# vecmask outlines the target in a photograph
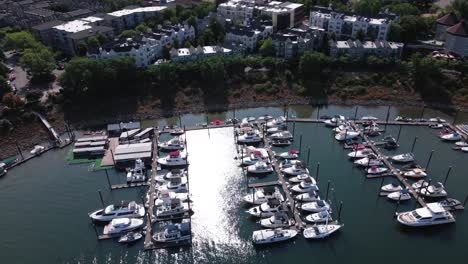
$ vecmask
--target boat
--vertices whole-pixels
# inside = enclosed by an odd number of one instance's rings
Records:
[[[170,131],[170,135],[175,136],[179,136],[184,134],[186,132],[183,129],[179,128],[175,128]]]
[[[285,168],[281,168],[281,172],[288,175],[295,176],[302,174],[308,174],[309,172],[307,168],[301,163],[297,163],[299,164],[294,164],[293,166]]]
[[[337,133],[346,131],[350,130],[348,131],[354,130],[352,126],[351,128],[351,125],[346,123],[347,124],[343,124],[336,127],[331,130]]]
[[[297,159],[299,156],[299,152],[296,150],[288,150],[290,151],[279,153],[275,153],[275,157],[279,158],[280,159]]]
[[[275,133],[270,135],[269,138],[272,140],[291,140],[293,139],[293,135],[288,131],[280,131],[282,132]]]
[[[434,117],[436,118],[431,118],[427,121],[431,122],[446,123],[446,120],[439,117]]]
[[[447,210],[453,210],[458,208],[456,207],[460,207],[463,206],[461,202],[458,200],[452,198],[448,198],[438,202]]]
[[[397,221],[401,224],[406,226],[415,227],[436,225],[443,224],[454,223],[456,218],[439,203],[428,203],[425,207],[419,208],[412,211],[404,212],[397,214]]]
[[[241,165],[246,166],[253,165],[257,162],[265,162],[269,163],[270,161],[268,157],[265,158],[262,154],[262,152],[260,151],[254,151],[254,153],[250,154],[250,156],[242,159]]]
[[[295,200],[302,202],[311,202],[320,200],[320,196],[318,194],[315,190],[311,190],[305,193],[301,193],[295,196]]]
[[[391,183],[383,186],[381,188],[382,193],[383,192],[391,192],[389,193],[394,192],[401,191],[403,189],[398,183],[394,182]]]
[[[354,161],[354,164],[361,166],[368,167],[377,166],[381,166],[384,164],[382,160],[379,159],[376,155],[372,154],[370,155],[368,155],[368,157],[360,159]]]
[[[175,169],[171,170],[165,174],[156,176],[155,179],[158,183],[165,183],[173,179],[183,177],[187,175],[186,171],[182,169]]]
[[[257,148],[253,146],[250,146],[246,145],[241,147],[240,151],[242,159],[243,158],[249,157],[253,154],[257,155],[261,155],[262,158],[265,159],[269,158],[269,155],[267,150],[263,148]]]
[[[179,137],[175,137],[169,140],[169,141],[158,144],[158,148],[159,148],[164,151],[168,151],[183,150],[184,148],[184,141]]]
[[[424,188],[427,186],[429,186],[429,182],[428,182],[424,180],[420,180],[412,184],[412,188],[416,190],[417,191],[419,191],[419,189]]]
[[[175,192],[188,192],[187,179],[184,175],[184,177],[170,179],[169,181],[164,184],[159,186],[158,189],[160,191],[167,189],[167,190]]]
[[[268,218],[260,219],[259,223],[262,227],[275,229],[276,228],[283,228],[291,226],[294,224],[294,220],[290,218],[289,218],[287,214],[283,212],[279,212]]]
[[[353,159],[357,159],[364,158],[371,154],[374,154],[373,150],[368,148],[366,148],[362,150],[357,150],[349,153],[347,154],[349,158]]]
[[[307,179],[303,181],[296,185],[292,186],[291,190],[298,193],[305,193],[311,191],[318,191],[319,188],[318,187],[316,183],[315,179],[311,178],[307,178]]]
[[[270,128],[283,126],[287,125],[286,122],[286,118],[282,116],[279,117],[267,122],[266,125],[267,128]]]
[[[191,236],[190,219],[183,219],[182,223],[169,224],[164,226],[162,231],[155,233],[152,237],[154,241],[161,243],[177,243],[190,240]]]
[[[439,137],[443,140],[448,141],[460,141],[462,138],[460,134],[456,132],[452,132],[454,133],[444,134]]]
[[[30,154],[33,155],[39,155],[43,152],[45,151],[45,147],[40,145],[35,145],[33,149],[33,150],[30,151]]]
[[[315,201],[307,203],[301,205],[301,209],[305,211],[312,212],[318,212],[328,210],[330,209],[330,206],[326,201],[322,200],[317,200],[319,201]]]
[[[266,187],[262,188],[255,188],[253,189],[253,193],[248,194],[243,197],[243,201],[247,203],[256,205],[260,205],[267,202],[272,199],[276,199],[280,201],[284,201],[283,195],[281,193],[277,187]]]
[[[284,160],[280,162],[279,167],[281,169],[285,169],[291,167],[295,165],[298,165],[302,163],[302,161],[298,160]]]
[[[388,136],[384,138],[384,149],[391,150],[395,149],[399,147],[399,145],[396,140],[396,139],[390,136]]]
[[[314,223],[320,223],[328,221],[331,221],[332,219],[330,212],[327,210],[323,210],[325,211],[322,211],[308,215],[305,218],[306,221]]]
[[[298,231],[291,229],[267,229],[265,230],[258,230],[253,232],[252,236],[252,240],[254,244],[266,244],[279,242],[288,240],[293,238],[297,235]]]
[[[456,146],[461,147],[468,147],[468,142],[462,141],[457,141],[455,144]]]
[[[271,145],[277,147],[283,147],[288,146],[292,144],[292,141],[290,140],[282,140],[276,139],[271,141]]]
[[[4,174],[5,176],[7,172],[6,165],[5,163],[0,163],[0,177],[4,176]]]
[[[444,125],[439,123],[435,124],[429,124],[429,127],[433,129],[440,129],[444,128]]]
[[[371,166],[371,167],[367,169],[367,174],[376,175],[384,173],[388,171],[388,168],[384,167],[375,166]]]
[[[298,175],[289,179],[290,182],[293,183],[299,183],[305,180],[309,179],[314,180],[309,174],[305,173]]]
[[[326,223],[328,224],[315,225],[304,229],[303,234],[304,238],[309,239],[315,239],[324,238],[332,234],[340,229],[343,225],[335,224],[330,224]]]
[[[140,205],[133,201],[127,203],[123,202],[119,205],[111,204],[102,209],[97,210],[89,214],[89,216],[92,220],[102,222],[108,222],[118,218],[142,218],[145,214],[145,207],[142,205]]]
[[[161,206],[161,205],[170,203],[173,200],[177,199],[183,202],[185,202],[189,200],[189,194],[187,193],[178,193],[171,191],[170,191],[167,189],[163,189],[159,191],[158,196],[155,200],[154,203],[155,206]]]
[[[142,219],[132,218],[116,218],[118,219],[114,219],[107,225],[104,228],[103,234],[106,235],[113,235],[131,231],[139,228],[143,226],[144,221]]]
[[[159,206],[157,206],[156,211],[156,216],[161,218],[162,217],[171,217],[171,216],[183,214],[189,212],[189,210],[188,203],[184,203],[179,199],[173,199],[168,202],[169,203],[164,203]]]
[[[332,127],[336,127],[344,123],[345,121],[345,117],[340,115],[339,115],[324,121],[325,125],[325,126]]]
[[[403,163],[413,162],[414,161],[414,157],[413,153],[403,153],[405,154],[401,154],[393,156],[391,158],[394,162]]]
[[[463,152],[468,152],[468,147],[462,147],[460,150]]]
[[[118,241],[120,243],[132,243],[137,241],[143,237],[143,235],[139,232],[129,232],[120,237]]]
[[[252,216],[258,217],[261,218],[270,217],[276,213],[281,211],[282,206],[280,201],[276,199],[273,199],[252,208],[251,208],[247,211],[246,212]]]
[[[251,143],[256,144],[254,143],[259,143],[263,140],[258,131],[259,130],[251,130],[239,136],[238,135],[237,142],[239,144],[247,144]]]
[[[404,176],[410,178],[416,179],[419,178],[423,178],[427,176],[427,173],[423,171],[423,170],[419,168],[416,168],[409,171],[403,173]]]
[[[410,194],[408,189],[406,188],[399,191],[392,192],[387,195],[388,199],[396,201],[400,201],[409,200],[411,199],[411,194]]]
[[[174,152],[170,152],[168,156],[161,158],[160,157],[157,161],[160,165],[168,167],[176,167],[187,166],[188,164],[187,155],[179,151],[172,151]]]
[[[273,170],[274,170],[272,166],[267,164],[266,162],[260,161],[261,162],[257,162],[253,165],[248,166],[247,168],[247,172],[253,174],[265,174],[273,172]]]
[[[424,187],[418,191],[423,196],[436,198],[441,197],[445,197],[447,196],[447,192],[441,182],[440,182],[435,183],[435,184]]]
[[[127,184],[132,183],[138,182],[142,182],[146,181],[146,170],[144,162],[140,159],[136,159],[135,162],[134,168],[128,170],[127,173],[126,178]]]
[[[281,126],[269,128],[266,131],[268,136],[269,135],[273,134],[287,130],[287,126],[286,125],[282,125],[284,126]]]
[[[358,131],[343,131],[345,132],[341,132],[335,135],[335,139],[339,141],[344,141],[349,139],[353,139],[359,136],[360,134],[360,132]]]

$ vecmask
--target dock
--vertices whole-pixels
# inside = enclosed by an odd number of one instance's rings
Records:
[[[249,183],[248,186],[250,188],[260,188],[274,186],[281,185],[281,182],[279,181],[271,181],[269,182],[265,182],[253,183]]]
[[[149,183],[147,182],[140,182],[136,183],[132,183],[128,184],[128,183],[119,184],[111,185],[111,190],[116,190],[129,188],[140,187],[144,187],[149,186]]]
[[[59,135],[52,126],[46,119],[45,117],[40,114],[36,112],[33,112],[40,120],[44,125],[50,133],[54,139],[57,143],[59,145],[63,144],[62,143],[62,140]]]
[[[156,133],[153,139],[153,159],[152,163],[151,176],[148,182],[150,188],[148,189],[149,195],[149,204],[147,210],[147,218],[146,231],[144,243],[144,250],[150,250],[156,248],[153,242],[152,237],[153,231],[152,233],[153,225],[152,218],[154,211],[154,207],[156,184],[157,169],[158,165],[157,163],[158,155],[158,144],[157,146],[158,138],[158,133]]]
[[[434,124],[437,122],[432,122],[426,121],[428,122],[412,121],[408,121],[380,120],[374,120],[373,122],[380,125],[386,125],[384,124],[391,125],[400,125],[421,126],[429,126],[430,124]],[[290,118],[285,121],[289,122],[310,123],[323,123],[326,119],[301,118]],[[362,124],[370,121],[368,120],[354,120],[356,121],[352,121],[356,124]]]

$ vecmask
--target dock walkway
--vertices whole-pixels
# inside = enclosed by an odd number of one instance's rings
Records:
[[[153,159],[152,163],[151,176],[149,180],[149,184],[150,188],[148,189],[149,195],[149,205],[147,209],[147,220],[146,233],[144,243],[144,250],[150,250],[155,248],[155,244],[153,242],[152,237],[153,231],[152,233],[153,224],[152,219],[154,211],[154,207],[156,184],[157,169],[158,165],[157,163],[158,155],[158,144],[157,146],[158,138],[158,133],[155,133],[153,140]]]
[[[62,143],[62,139],[60,137],[60,136],[46,119],[45,117],[40,114],[36,112],[33,112],[40,120],[51,134],[55,140],[58,144],[59,145],[63,144]]]

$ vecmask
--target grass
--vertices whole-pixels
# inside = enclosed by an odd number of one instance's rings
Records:
[[[109,169],[115,167],[113,166],[103,166],[101,165],[102,161],[102,158],[94,159],[75,159],[73,154],[73,150],[74,148],[72,147],[69,152],[67,156],[67,161],[68,159],[69,164],[79,164],[90,163],[94,163],[93,170],[93,171]]]

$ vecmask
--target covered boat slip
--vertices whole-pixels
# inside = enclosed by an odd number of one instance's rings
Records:
[[[113,152],[113,161],[115,161],[115,165],[120,168],[123,168],[133,164],[134,160],[141,159],[146,165],[150,165],[151,163],[153,149],[152,142],[147,143],[125,144],[116,146],[115,150]]]
[[[121,133],[119,137],[120,142],[124,142],[129,141],[137,134],[141,131],[140,130],[138,127],[138,129],[134,129],[127,131]]]
[[[82,148],[97,147],[102,146],[106,147],[108,142],[106,141],[108,140],[105,140],[101,141],[88,141],[76,142],[75,144],[75,148]]]
[[[76,139],[77,144],[78,143],[83,142],[93,142],[106,141],[108,140],[108,136],[96,136],[92,137],[84,137]]]
[[[104,155],[105,151],[106,151],[104,147],[105,146],[99,146],[97,147],[77,148],[73,149],[72,154],[73,152],[73,157],[74,159],[85,158],[96,158],[100,156]]]
[[[107,125],[107,129],[109,136],[114,136],[112,137],[118,136],[123,132],[136,129],[140,129],[141,127],[141,123],[137,121],[138,122],[132,122],[122,123],[124,122],[113,124],[109,124]]]

